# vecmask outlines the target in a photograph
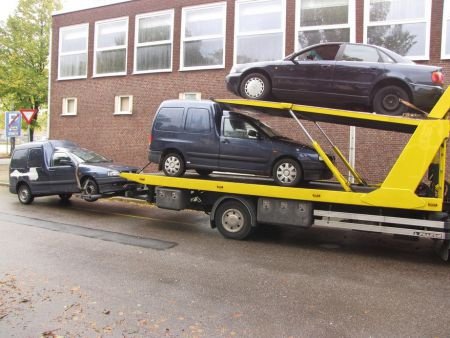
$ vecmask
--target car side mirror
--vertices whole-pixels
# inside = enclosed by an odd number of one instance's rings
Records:
[[[253,130],[248,130],[247,133],[249,139],[258,139],[259,137],[259,135],[257,131]]]

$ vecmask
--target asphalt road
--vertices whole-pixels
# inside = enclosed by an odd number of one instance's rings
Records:
[[[222,238],[216,230],[210,229],[208,216],[198,212],[174,212],[136,204],[106,200],[90,203],[75,199],[65,206],[56,197],[38,198],[29,206],[20,205],[15,195],[9,194],[6,187],[0,187],[0,337],[35,337],[57,335],[69,337],[382,337],[450,337],[450,264],[442,262],[433,252],[431,240],[405,241],[383,235],[315,228],[308,230],[264,226],[249,241],[233,241]]]

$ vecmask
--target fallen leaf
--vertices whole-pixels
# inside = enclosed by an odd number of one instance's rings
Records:
[[[110,310],[103,310],[103,314],[108,315],[110,314]]]

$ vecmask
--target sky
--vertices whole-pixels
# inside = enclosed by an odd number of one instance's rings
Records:
[[[61,0],[63,6],[63,10],[75,10],[98,5],[103,5],[111,3],[117,2],[117,0]],[[0,21],[6,21],[7,17],[14,14],[14,10],[17,8],[18,0],[0,0]]]

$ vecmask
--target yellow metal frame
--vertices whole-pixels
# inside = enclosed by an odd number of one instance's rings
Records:
[[[120,175],[128,180],[148,185],[254,196],[268,197],[363,206],[409,209],[428,211],[442,211],[445,181],[446,142],[449,136],[450,128],[448,117],[448,111],[450,107],[450,89],[447,89],[428,116],[422,119],[381,115],[284,103],[244,100],[216,100],[216,102],[234,107],[253,109],[275,110],[279,116],[285,114],[288,118],[290,110],[300,117],[314,121],[322,121],[347,125],[357,125],[367,127],[375,125],[377,129],[392,130],[397,130],[410,133],[411,137],[383,182],[373,190],[369,192],[356,192],[330,160],[327,155],[316,141],[312,140],[312,144],[342,186],[342,190],[335,190],[304,188],[294,188],[248,183],[241,183],[203,179],[185,178],[175,178],[149,174],[136,174],[124,173]],[[419,197],[415,192],[432,162],[439,165],[439,176],[436,188],[437,196],[433,197]],[[337,148],[338,157],[343,156]],[[351,167],[346,160],[346,166]],[[357,175],[359,181],[363,179]]]

